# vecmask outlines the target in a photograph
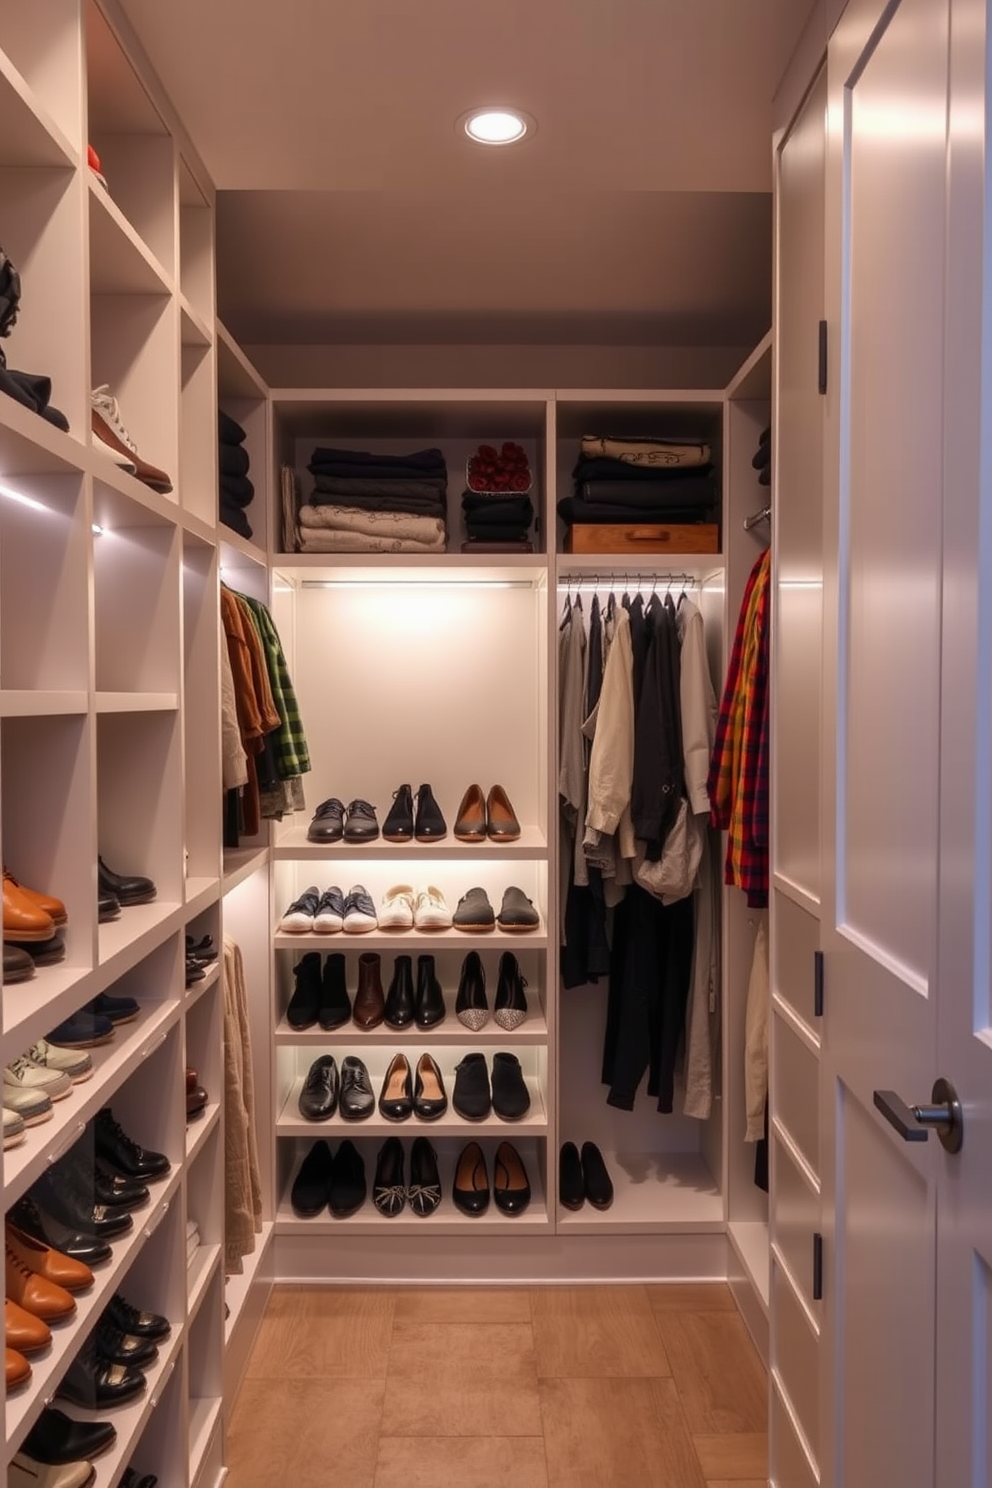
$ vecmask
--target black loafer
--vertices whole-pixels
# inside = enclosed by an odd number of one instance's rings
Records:
[[[480,1053],[469,1053],[457,1064],[452,1099],[453,1110],[465,1120],[484,1120],[490,1113],[492,1105],[488,1069],[484,1055]]]
[[[476,887],[469,890],[458,902],[452,921],[454,928],[471,933],[484,933],[494,929],[496,921],[495,913],[484,889]]]
[[[395,843],[405,843],[413,840],[414,828],[412,790],[410,784],[402,784],[394,794],[393,803],[383,823],[382,836],[387,841]]]
[[[307,837],[309,841],[317,843],[333,843],[342,840],[344,828],[344,805],[338,798],[329,798],[318,805],[308,828]]]
[[[74,1420],[56,1408],[45,1408],[23,1442],[20,1449],[34,1461],[49,1465],[65,1465],[90,1460],[110,1448],[117,1439],[117,1430],[111,1422],[82,1422]]]
[[[170,1334],[172,1328],[169,1320],[164,1316],[132,1306],[120,1293],[115,1293],[105,1309],[103,1316],[123,1331],[131,1335],[159,1341]]]
[[[478,953],[473,951],[466,956],[461,967],[455,1007],[458,1020],[473,1032],[479,1032],[489,1020],[489,1011],[486,989],[485,971]]]
[[[463,1149],[457,1160],[452,1190],[452,1199],[457,1208],[470,1217],[478,1217],[488,1209],[490,1195],[486,1165],[482,1151],[477,1143],[471,1142]]]
[[[418,842],[429,842],[441,840],[447,835],[446,822],[429,784],[422,784],[418,792],[414,831],[414,836]]]
[[[436,1154],[430,1142],[424,1137],[418,1137],[414,1142],[411,1150],[410,1173],[410,1182],[407,1192],[408,1202],[413,1213],[422,1219],[434,1213],[440,1204],[442,1196]]]
[[[98,892],[114,895],[121,905],[125,907],[143,904],[151,902],[156,898],[157,892],[156,886],[151,879],[138,875],[120,875],[109,869],[100,856],[98,862]]]
[[[343,833],[344,842],[353,843],[361,843],[375,840],[380,834],[374,806],[369,802],[359,798],[349,803]]]
[[[326,1141],[322,1139],[314,1143],[302,1161],[291,1188],[291,1204],[294,1211],[299,1217],[312,1217],[320,1213],[327,1205],[329,1184],[333,1165],[332,1152]]]
[[[378,1102],[378,1108],[381,1115],[388,1120],[401,1121],[408,1119],[412,1115],[414,1107],[412,1074],[408,1060],[403,1053],[397,1053],[391,1061],[384,1078]]]
[[[582,1147],[581,1156],[585,1197],[592,1206],[600,1210],[609,1209],[614,1198],[614,1188],[599,1148],[591,1142],[585,1142]]]
[[[339,1084],[337,1064],[332,1054],[319,1057],[312,1063],[301,1090],[298,1103],[300,1113],[306,1120],[323,1121],[330,1119],[337,1107]]]
[[[567,1141],[561,1147],[559,1159],[559,1200],[564,1207],[574,1211],[581,1208],[585,1199],[585,1190],[581,1163],[575,1142]]]
[[[493,1200],[496,1207],[502,1212],[512,1217],[522,1214],[528,1206],[531,1198],[531,1190],[525,1167],[517,1151],[510,1143],[502,1142],[497,1150],[494,1162],[493,1189]]]
[[[493,1055],[492,1080],[492,1104],[495,1114],[504,1120],[515,1121],[524,1117],[530,1108],[530,1097],[518,1058],[511,1053],[499,1052]]]
[[[166,1155],[156,1151],[145,1149],[127,1135],[113,1117],[111,1108],[105,1107],[97,1115],[94,1122],[94,1136],[96,1152],[110,1167],[129,1178],[147,1180],[164,1176],[171,1170],[171,1162]]]
[[[402,1211],[406,1202],[406,1189],[404,1183],[404,1155],[402,1143],[398,1137],[390,1137],[383,1145],[378,1155],[373,1186],[373,1200],[377,1209],[387,1218],[397,1217]]]
[[[347,1218],[361,1208],[367,1198],[367,1188],[364,1161],[352,1142],[346,1139],[340,1143],[334,1158],[328,1193],[328,1209],[334,1218]]]

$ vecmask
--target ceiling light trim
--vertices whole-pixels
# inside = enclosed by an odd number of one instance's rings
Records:
[[[456,130],[472,144],[490,148],[500,148],[526,143],[537,131],[537,122],[533,116],[520,108],[503,103],[476,106],[460,115],[456,123]],[[519,124],[519,131],[502,137],[497,133],[495,137],[473,132],[472,125],[485,119],[515,121]]]

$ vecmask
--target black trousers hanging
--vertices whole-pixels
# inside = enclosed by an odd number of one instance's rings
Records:
[[[692,896],[667,907],[637,884],[630,886],[615,913],[602,1078],[610,1086],[607,1103],[620,1109],[633,1110],[636,1091],[646,1071],[650,1071],[647,1093],[658,1098],[658,1110],[667,1114],[673,1111],[675,1065],[682,1040],[691,973],[694,929]]]

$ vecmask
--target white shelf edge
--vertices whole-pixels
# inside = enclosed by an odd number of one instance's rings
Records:
[[[277,860],[324,862],[330,867],[341,862],[395,861],[398,867],[408,864],[412,870],[424,867],[431,862],[467,860],[488,862],[534,860],[547,860],[549,850],[545,835],[535,826],[522,827],[521,838],[514,842],[502,843],[487,840],[478,844],[464,843],[453,837],[431,843],[391,843],[381,839],[357,846],[343,842],[324,844],[308,842],[306,838],[307,826],[292,827],[272,845],[272,856]]]
[[[188,1010],[198,1002],[200,998],[214,987],[220,979],[220,965],[219,960],[214,962],[211,968],[202,980],[195,982],[184,990],[184,1007]]]
[[[538,930],[520,934],[497,929],[487,932],[465,932],[453,930],[427,932],[414,929],[391,932],[374,931],[361,934],[347,934],[320,935],[311,932],[296,934],[273,931],[273,944],[276,949],[329,950],[363,947],[368,950],[413,951],[465,946],[465,951],[499,945],[503,950],[518,947],[546,950],[550,944],[544,920]]]
[[[217,319],[215,323],[218,352],[218,382],[222,380],[223,370],[221,353],[235,363],[249,391],[237,390],[226,391],[219,389],[219,398],[250,398],[257,397],[260,402],[268,396],[268,388],[262,377],[221,320]]]
[[[147,282],[125,288],[92,288],[93,294],[146,293],[174,296],[175,285],[172,277],[124,214],[108,191],[89,173],[90,233],[99,219],[94,217],[94,203],[98,212],[103,212],[107,221],[126,243],[129,250],[142,263]],[[97,233],[103,229],[96,227]]]
[[[267,552],[252,540],[246,539],[240,534],[223,524],[218,524],[217,537],[221,552],[220,566],[223,578],[225,569],[244,569],[244,564],[237,559],[247,559],[254,566],[265,567],[269,561]]]
[[[207,1290],[219,1267],[223,1246],[218,1242],[211,1244],[201,1244],[187,1270],[187,1327],[191,1326],[200,1309]]]
[[[179,704],[179,696],[177,692],[131,692],[97,691],[93,694],[96,713],[115,713],[155,711],[177,711]]]
[[[243,1257],[243,1271],[226,1276],[225,1297],[230,1312],[225,1321],[225,1347],[229,1344],[243,1312],[254,1283],[267,1257],[274,1235],[274,1223],[270,1220],[262,1222],[262,1227],[256,1238],[255,1247],[251,1254]]]
[[[403,1029],[392,1029],[383,1024],[371,1030],[362,1029],[350,1022],[334,1030],[323,1030],[318,1026],[300,1031],[292,1029],[283,1017],[276,1025],[273,1037],[275,1045],[333,1048],[345,1045],[366,1050],[385,1045],[395,1052],[397,1048],[415,1044],[419,1047],[426,1041],[437,1047],[471,1045],[480,1050],[519,1046],[545,1046],[550,1038],[544,1012],[529,1012],[526,1020],[515,1030],[507,1032],[491,1021],[480,1031],[474,1032],[460,1024],[450,1009],[448,1015],[441,1024],[425,1030],[413,1025]]]
[[[219,1100],[208,1103],[202,1116],[195,1118],[186,1127],[185,1159],[187,1168],[193,1163],[219,1122],[221,1107]]]
[[[185,293],[181,289],[178,298],[181,315],[181,344],[209,348],[213,340],[208,322],[196,309]],[[195,334],[188,336],[186,328]]]
[[[770,1284],[770,1248],[768,1223],[761,1221],[731,1221],[727,1225],[728,1235],[744,1271],[756,1293],[766,1314],[769,1308]]]
[[[186,879],[184,889],[184,907],[188,917],[195,918],[220,897],[220,876],[191,876]]]
[[[223,1397],[191,1397],[190,1404],[189,1433],[189,1466],[190,1482],[195,1483],[223,1409]]]
[[[270,850],[267,846],[262,848],[241,849],[225,852],[222,882],[222,895],[226,895],[261,868],[267,865],[270,855]]]
[[[79,167],[78,152],[41,102],[32,86],[14,64],[7,54],[0,52],[0,85],[4,85],[18,100],[25,112],[38,127],[38,132],[44,136],[53,148],[51,156],[31,163],[48,166],[63,166],[71,169]]]
[[[87,690],[54,690],[8,689],[0,692],[0,717],[41,717],[85,714],[89,707],[89,694]]]
[[[360,1210],[349,1218],[337,1219],[325,1212],[312,1218],[300,1218],[294,1214],[287,1193],[279,1204],[275,1222],[276,1236],[288,1237],[338,1234],[344,1233],[382,1237],[387,1234],[399,1236],[464,1235],[508,1236],[513,1233],[525,1235],[549,1235],[552,1230],[552,1220],[543,1194],[539,1188],[533,1193],[530,1205],[521,1216],[502,1215],[491,1202],[485,1214],[474,1219],[456,1208],[449,1194],[445,1194],[436,1212],[423,1220],[411,1215],[407,1209],[392,1220],[379,1214],[372,1201],[370,1184],[369,1196]]]

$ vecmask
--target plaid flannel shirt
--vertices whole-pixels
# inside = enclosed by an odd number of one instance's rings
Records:
[[[265,653],[270,684],[280,724],[275,741],[276,766],[280,779],[287,780],[310,771],[311,765],[300,711],[277,630],[265,605],[249,596],[241,596],[251,611]]]
[[[707,785],[711,806],[711,824],[728,832],[724,882],[744,889],[749,907],[764,907],[768,901],[769,857],[768,709],[769,689],[770,556],[767,550],[754,565],[746,586],[721,705]]]

